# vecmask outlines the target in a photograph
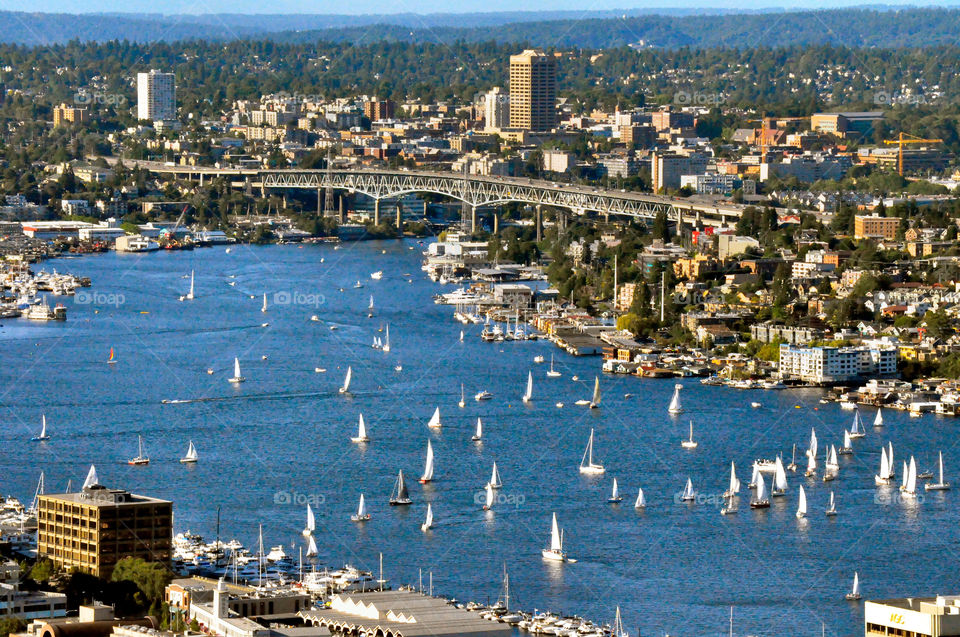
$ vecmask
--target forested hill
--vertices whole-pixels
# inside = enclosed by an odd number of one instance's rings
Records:
[[[494,40],[503,43],[530,43],[538,46],[604,48],[629,45],[644,47],[744,48],[828,44],[855,47],[901,48],[955,44],[960,30],[960,8],[856,8],[820,11],[708,12],[691,15],[675,10],[612,12],[533,12],[374,16],[320,15],[283,16],[199,15],[166,16],[123,14],[59,14],[0,12],[0,42],[38,46],[58,44],[71,40],[92,41],[128,40],[139,42],[267,38],[286,43],[302,43],[319,41],[362,43],[384,40],[416,42],[477,42]]]

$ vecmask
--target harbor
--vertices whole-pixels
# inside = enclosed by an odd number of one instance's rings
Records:
[[[543,338],[512,343],[482,341],[483,323],[454,321],[455,307],[434,303],[434,296],[452,289],[414,273],[422,257],[415,241],[349,245],[247,246],[153,253],[141,259],[106,252],[71,261],[70,270],[93,281],[90,293],[122,302],[79,304],[75,295],[61,297],[71,318],[58,327],[26,321],[5,322],[0,332],[13,364],[0,371],[6,387],[2,491],[29,505],[42,470],[48,493],[76,490],[92,463],[105,481],[176,502],[175,532],[236,541],[256,556],[260,535],[291,581],[299,578],[300,552],[307,570],[309,543],[303,534],[308,503],[315,514],[316,563],[330,575],[347,563],[377,581],[381,553],[385,578],[396,588],[432,578],[434,593],[491,608],[501,593],[504,563],[510,576],[511,609],[590,619],[596,627],[613,623],[617,605],[631,630],[677,632],[676,608],[684,610],[684,625],[697,634],[725,630],[731,605],[739,632],[803,631],[821,617],[832,634],[851,634],[862,621],[862,610],[843,599],[857,570],[866,594],[877,599],[924,588],[931,573],[906,572],[894,583],[885,574],[886,545],[902,542],[932,555],[952,541],[954,491],[918,490],[915,499],[899,498],[900,462],[915,455],[918,475],[937,471],[938,452],[943,451],[947,481],[959,464],[951,451],[951,420],[884,409],[884,427],[873,428],[875,407],[862,406],[866,437],[852,440],[852,455],[838,454],[836,477],[824,483],[825,451],[841,445],[854,415],[837,403],[822,403],[824,390],[715,387],[689,375],[652,383],[620,373],[602,374],[598,357],[572,356]],[[754,462],[762,460],[768,488],[781,455],[789,487],[765,509],[748,508],[749,493],[742,489],[739,515],[722,515],[732,460],[745,488]],[[882,453],[893,442],[897,480],[889,490],[874,485]],[[567,561],[545,560],[555,512]],[[407,476],[408,506],[388,505],[399,469]],[[820,439],[816,476],[804,477],[812,428]],[[593,429],[593,461],[604,473],[578,472]],[[257,580],[257,560],[237,560],[232,572]],[[434,456],[432,479],[422,484],[428,440]],[[495,461],[500,480],[486,511],[489,478]],[[808,508],[803,523],[796,517],[801,484]],[[677,383],[683,411],[673,415],[668,410]],[[369,521],[352,522],[363,494]],[[389,349],[369,347],[389,326]],[[612,479],[617,478],[623,501],[610,503]],[[768,568],[757,572],[755,554],[763,554]],[[198,461],[182,463],[192,442]],[[824,559],[833,564],[828,578],[819,576]],[[33,442],[45,419],[47,440]],[[837,516],[825,515],[833,491]],[[702,564],[723,564],[724,578]],[[680,502],[689,478],[693,499]],[[347,392],[341,392],[348,368],[353,375]],[[788,469],[795,444],[797,472]],[[433,523],[423,530],[429,504]],[[949,581],[930,563],[938,582]],[[751,548],[732,555],[731,546]]]

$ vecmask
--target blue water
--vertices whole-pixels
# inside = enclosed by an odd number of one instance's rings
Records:
[[[434,590],[464,600],[495,600],[506,563],[514,606],[579,614],[609,622],[618,603],[630,632],[705,635],[726,633],[731,605],[737,634],[815,634],[850,635],[862,632],[862,608],[842,599],[858,569],[867,599],[958,592],[950,557],[957,538],[956,492],[924,493],[917,503],[885,502],[873,485],[882,441],[893,440],[898,464],[914,452],[921,469],[933,468],[938,449],[944,450],[949,475],[960,467],[953,422],[928,416],[914,421],[890,410],[883,430],[869,429],[853,457],[842,457],[840,478],[829,485],[790,474],[791,490],[768,510],[723,517],[717,511],[733,459],[746,486],[751,460],[804,447],[814,426],[823,445],[838,443],[852,416],[835,405],[819,405],[817,391],[745,392],[684,381],[685,415],[672,419],[665,411],[674,382],[604,376],[601,410],[573,406],[575,399],[589,397],[600,360],[569,357],[545,342],[487,344],[472,325],[463,344],[451,308],[431,302],[441,287],[424,279],[415,243],[371,243],[332,246],[243,246],[143,255],[104,254],[44,264],[93,278],[92,303],[65,298],[70,320],[60,325],[5,321],[0,331],[5,363],[0,368],[1,491],[30,500],[41,469],[52,492],[80,483],[92,462],[105,484],[175,501],[175,527],[214,537],[217,507],[222,507],[222,536],[254,545],[260,522],[268,545],[300,543],[306,501],[316,508],[321,562],[335,567],[347,563],[374,570],[382,550],[385,574],[394,584],[417,582],[419,570],[433,573]],[[575,564],[549,565],[540,558],[556,510]],[[591,427],[596,429],[596,457],[609,468],[604,477],[585,478],[576,471]],[[505,484],[493,513],[481,512],[482,488],[496,459]],[[411,478],[412,508],[390,508],[386,503],[398,469]],[[436,482],[426,487],[416,484],[429,438],[437,456]],[[689,475],[704,503],[678,505],[673,499]],[[348,521],[363,491],[374,520],[361,528]],[[369,344],[385,323],[390,323],[393,352],[374,351]],[[349,442],[362,411],[373,442],[363,448]],[[564,378],[550,379],[532,357],[553,354]],[[135,452],[139,433],[153,462],[142,468],[124,464]],[[809,520],[794,519],[800,481],[808,491]],[[248,382],[234,387],[225,382],[238,355]],[[427,535],[419,530],[427,502],[433,503],[437,527]],[[202,459],[193,467],[177,463],[192,438]],[[337,395],[347,364],[355,370],[351,398]],[[690,419],[695,421],[698,450],[680,449]],[[605,502],[614,476],[626,496],[619,507]],[[519,400],[529,369],[535,373],[534,403]],[[197,270],[197,300],[177,301],[188,288],[190,269]],[[837,491],[838,517],[822,516],[830,489]],[[53,440],[31,443],[45,413]],[[444,425],[437,433],[424,425],[439,404]],[[478,415],[485,421],[482,446],[469,441]],[[639,513],[632,506],[639,485],[645,490],[649,508]],[[478,404],[471,396],[485,388],[495,399]],[[276,294],[288,294],[300,304],[274,305]],[[365,316],[370,293],[375,296],[375,318]],[[462,381],[468,396],[466,408],[457,408]],[[116,348],[117,365],[105,364],[110,346]],[[272,302],[266,315],[260,311],[264,291]],[[162,399],[203,400],[163,406]],[[368,278],[374,269],[386,272],[382,282]]]

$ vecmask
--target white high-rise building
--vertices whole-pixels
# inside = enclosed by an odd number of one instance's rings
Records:
[[[509,127],[510,110],[509,94],[505,93],[501,87],[494,87],[484,95],[484,100],[485,130],[499,130]]]
[[[138,73],[137,82],[138,104],[137,102],[138,119],[154,121],[159,120],[176,120],[176,100],[175,77],[174,73],[165,73],[154,69],[147,73],[143,72]]]

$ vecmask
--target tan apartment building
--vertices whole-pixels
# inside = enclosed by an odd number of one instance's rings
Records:
[[[538,50],[529,49],[510,57],[509,76],[509,91],[510,97],[509,120],[510,128],[532,131],[549,131],[557,126],[556,102],[556,59]]]
[[[101,578],[109,578],[117,562],[124,557],[138,557],[148,561],[166,563],[171,559],[172,545],[172,502],[134,494],[124,490],[106,488],[98,484],[93,484],[76,493],[42,495],[38,497],[38,538],[37,545],[38,557],[50,559],[58,568],[78,570]]]
[[[901,220],[897,217],[865,216],[857,215],[855,218],[855,239],[872,238],[881,238],[885,240],[895,240],[900,224]]]
[[[83,107],[73,107],[62,103],[53,109],[54,126],[57,127],[72,123],[86,123],[89,119],[89,112],[87,108]]]

